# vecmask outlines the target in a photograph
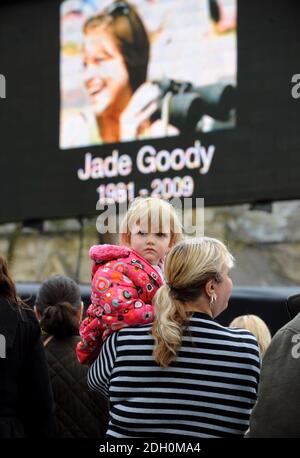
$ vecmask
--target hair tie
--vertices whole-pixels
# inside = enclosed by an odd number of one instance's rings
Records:
[[[174,286],[167,282],[166,283],[166,284],[171,291],[173,290],[173,292],[175,288],[174,287]]]

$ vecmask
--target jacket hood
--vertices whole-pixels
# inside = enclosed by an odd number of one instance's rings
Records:
[[[102,245],[95,245],[90,248],[89,253],[89,257],[94,261],[99,263],[105,261],[109,261],[115,259],[117,259],[123,257],[128,257],[131,251],[131,249],[127,247],[123,246],[104,244]]]

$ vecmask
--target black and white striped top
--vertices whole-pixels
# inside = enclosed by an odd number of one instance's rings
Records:
[[[250,413],[256,399],[260,365],[260,359],[258,345],[254,336],[246,330],[225,328],[206,315],[198,312],[193,314],[189,327],[185,334],[175,362],[169,368],[160,368],[155,362],[152,355],[154,340],[148,331],[152,328],[148,325],[134,328],[125,328],[109,336],[102,347],[101,353],[89,370],[88,381],[90,388],[100,392],[110,399],[111,404],[110,411],[111,417],[106,437],[124,438],[129,437],[157,437],[169,435],[191,437],[222,437],[243,435],[248,428]]]

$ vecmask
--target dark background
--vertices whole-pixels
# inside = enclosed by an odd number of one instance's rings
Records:
[[[204,135],[179,137],[118,145],[119,153],[135,156],[142,144],[151,144],[158,150],[192,146],[195,138],[199,138],[202,144],[214,144],[216,149],[211,168],[207,175],[200,175],[198,171],[183,170],[180,175],[193,175],[196,185],[194,197],[205,197],[205,206],[300,198],[299,176],[300,172],[300,132],[299,125],[300,99],[292,99],[292,75],[300,72],[300,6],[297,0],[238,0],[238,96],[237,125],[235,129],[214,132]],[[59,1],[55,0],[0,2],[0,73],[6,77],[6,99],[0,99],[0,222],[26,220],[34,218],[51,218],[96,215],[97,187],[101,180],[78,181],[77,170],[83,166],[85,153],[90,152],[95,156],[109,156],[116,145],[106,145],[74,150],[60,150],[58,146],[60,101],[59,96]],[[105,180],[106,182],[135,181],[137,188],[148,186],[151,180],[160,174],[141,175],[134,173],[128,177]],[[172,172],[167,176],[176,176],[179,172]]]

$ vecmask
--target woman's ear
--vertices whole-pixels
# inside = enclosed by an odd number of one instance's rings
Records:
[[[210,279],[212,280],[209,280],[206,284],[204,290],[205,288],[205,291],[206,295],[210,298],[214,293],[215,295],[214,280]]]

